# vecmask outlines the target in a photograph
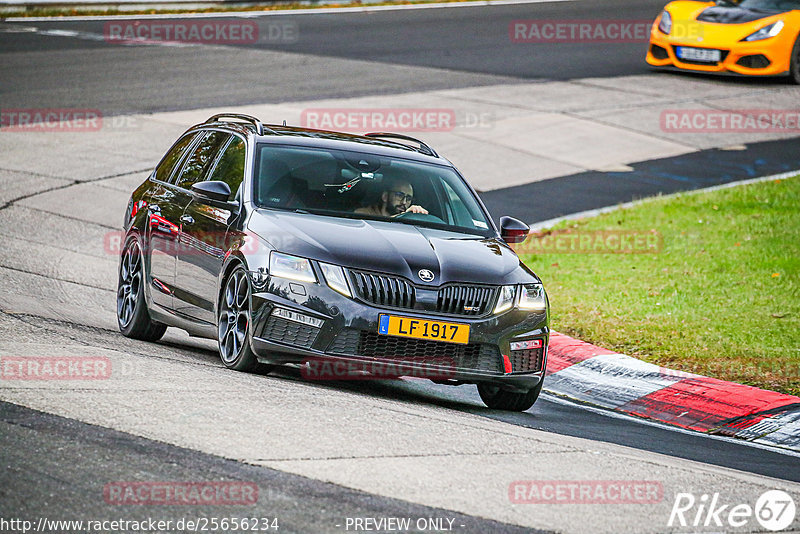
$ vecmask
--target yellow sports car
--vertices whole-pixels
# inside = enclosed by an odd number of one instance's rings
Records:
[[[675,68],[701,72],[764,76],[778,76],[789,75],[794,82],[800,84],[800,0],[718,0],[714,2],[701,2],[689,0],[678,0],[668,4],[653,24],[646,61],[654,67]]]

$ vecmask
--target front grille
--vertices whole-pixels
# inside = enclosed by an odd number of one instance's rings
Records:
[[[512,373],[523,372],[537,372],[542,370],[544,352],[543,348],[534,349],[512,350],[510,358],[512,369]]]
[[[488,314],[496,299],[498,288],[493,286],[463,285],[450,284],[437,289],[437,297],[435,308],[431,309],[419,304],[416,298],[416,287],[403,278],[380,274],[350,270],[351,280],[357,297],[366,302],[382,307],[406,309],[417,309],[421,311],[454,315],[479,316]]]
[[[350,270],[351,276],[357,296],[366,301],[381,306],[403,308],[413,308],[415,300],[414,286],[401,278]]]
[[[495,287],[479,286],[457,286],[453,285],[440,288],[438,292],[437,311],[441,313],[478,316],[483,315],[489,312],[490,308],[494,302],[497,290]]]
[[[270,316],[267,320],[262,332],[261,337],[273,341],[287,344],[303,348],[310,348],[313,344],[319,332],[319,328],[278,317]]]
[[[382,335],[372,332],[361,331],[353,329],[344,329],[331,343],[327,351],[334,354],[351,355],[411,362],[416,364],[450,366],[458,369],[498,374],[503,374],[501,355],[497,347],[489,344],[456,344]]]

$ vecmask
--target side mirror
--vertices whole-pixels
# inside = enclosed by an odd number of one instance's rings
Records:
[[[508,243],[520,243],[524,241],[528,235],[530,229],[528,225],[517,219],[507,216],[500,217],[500,223],[501,237]]]
[[[203,198],[215,201],[223,202],[227,202],[231,193],[230,188],[227,183],[220,181],[202,181],[192,185],[191,189],[193,193]]]

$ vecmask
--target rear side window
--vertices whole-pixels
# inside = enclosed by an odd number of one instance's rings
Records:
[[[192,153],[187,159],[178,178],[176,185],[189,190],[193,184],[203,179],[203,175],[221,147],[229,138],[229,134],[216,131],[212,131],[205,134]]]
[[[229,185],[231,192],[229,200],[233,200],[235,197],[244,177],[244,170],[246,154],[246,146],[244,140],[237,136],[232,136],[231,140],[225,148],[219,160],[208,179],[222,181]]]
[[[155,178],[160,181],[164,182],[168,182],[175,166],[179,161],[195,137],[196,133],[192,133],[183,137],[174,145],[163,159],[156,169]]]

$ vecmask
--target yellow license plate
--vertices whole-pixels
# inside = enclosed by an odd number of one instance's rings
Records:
[[[435,321],[381,314],[379,318],[379,334],[414,338],[435,341],[468,344],[470,325],[463,324]]]

